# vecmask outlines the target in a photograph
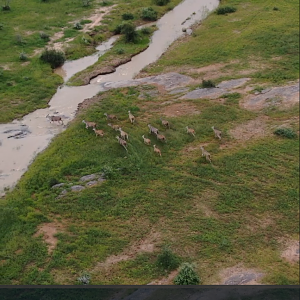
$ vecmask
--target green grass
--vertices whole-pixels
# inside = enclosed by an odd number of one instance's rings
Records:
[[[167,131],[160,126],[158,114],[142,107],[146,103],[138,98],[141,88],[129,88],[111,91],[101,95],[102,100],[78,115],[66,131],[56,137],[46,151],[39,155],[14,190],[8,194],[1,208],[2,231],[0,253],[3,263],[0,267],[0,283],[5,284],[17,283],[28,284],[74,284],[81,271],[92,271],[96,264],[113,254],[119,254],[133,243],[146,236],[152,227],[161,233],[162,239],[157,246],[169,245],[174,253],[183,261],[196,262],[198,273],[204,285],[208,284],[219,268],[232,266],[242,261],[246,267],[260,269],[267,273],[264,282],[268,284],[298,284],[298,265],[291,266],[280,258],[278,239],[284,236],[298,238],[299,199],[298,195],[299,149],[298,139],[284,139],[274,136],[249,142],[246,148],[237,144],[231,149],[220,149],[211,129],[212,124],[225,131],[224,143],[231,143],[231,139],[225,134],[228,130],[258,115],[241,109],[235,101],[240,95],[234,95],[228,103],[216,105],[205,100],[186,101],[201,109],[201,115],[189,116],[189,123],[200,134],[194,139],[185,133],[186,120],[184,116],[169,119],[173,128]],[[144,284],[164,275],[156,263],[159,252],[142,254],[133,259],[114,265],[106,275],[99,271],[92,274],[92,284]],[[73,192],[57,199],[61,190],[51,190],[49,183],[53,181],[77,183],[82,175],[106,171],[109,175],[106,182],[78,193]],[[42,239],[32,237],[39,223],[59,219],[66,224],[62,233],[57,234],[58,244],[53,254],[49,257]],[[156,143],[162,151],[162,158],[155,156],[152,147],[145,146],[140,135],[147,134],[149,122],[163,131],[167,138],[168,144]],[[108,127],[103,112],[118,114],[123,130],[129,133],[128,155],[115,139],[116,133]],[[206,148],[212,155],[213,165],[207,163],[197,150],[193,154],[184,155],[184,147],[200,145],[199,143],[210,143]],[[104,138],[96,138],[92,131],[85,129],[82,119],[96,121],[107,133]],[[134,113],[139,123],[133,126],[129,122],[127,114],[128,109]],[[206,215],[199,204],[208,206],[216,217]],[[259,220],[269,219],[271,223],[262,230]],[[167,99],[160,96],[152,99],[157,105]],[[289,112],[293,117],[299,113],[296,109]]]
[[[135,14],[134,24],[138,25],[146,23],[139,18],[139,10],[143,7],[151,5],[151,0],[141,1],[134,0],[129,3],[125,0],[119,0],[109,1],[108,6],[116,4],[113,10],[103,18],[103,24],[97,26],[92,30],[96,32],[92,38],[78,30],[72,29],[75,22],[87,23],[87,19],[94,11],[102,6],[102,2],[91,1],[90,5],[86,7],[82,6],[82,1],[50,0],[46,2],[33,0],[24,1],[15,0],[10,3],[11,11],[0,11],[1,26],[0,31],[1,36],[0,49],[0,89],[1,93],[0,108],[0,123],[5,123],[22,116],[39,108],[45,108],[58,87],[63,81],[61,77],[53,73],[50,65],[40,63],[38,59],[39,55],[34,53],[36,49],[41,51],[48,43],[40,37],[40,32],[44,32],[52,37],[61,30],[65,35],[56,41],[63,42],[68,38],[75,38],[69,44],[66,53],[67,59],[76,59],[96,52],[95,45],[113,35],[113,30],[115,26],[122,22],[122,14],[127,11]],[[160,17],[167,12],[170,6],[178,4],[181,0],[173,0],[169,6],[154,6]],[[26,62],[19,60],[19,54],[24,51],[29,58]],[[83,37],[90,41],[85,44]]]
[[[177,42],[154,64],[144,69],[145,73],[154,74],[168,71],[203,67],[212,64],[221,63],[225,65],[220,71],[220,78],[229,78],[246,77],[240,71],[252,69],[250,76],[258,82],[271,82],[280,83],[299,78],[299,2],[295,0],[289,1],[280,0],[276,4],[279,10],[273,10],[273,3],[269,1],[253,1],[249,2],[233,0],[222,1],[222,5],[236,6],[237,11],[226,16],[222,15],[212,14],[199,26],[195,28],[193,36],[184,39],[184,42]]]

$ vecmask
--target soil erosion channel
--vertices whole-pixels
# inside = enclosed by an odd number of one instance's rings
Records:
[[[58,115],[62,117],[65,125],[74,118],[78,104],[100,92],[108,89],[106,82],[109,83],[109,88],[114,88],[112,83],[132,79],[142,69],[149,64],[154,62],[166,51],[170,44],[184,34],[182,30],[205,18],[207,14],[218,6],[219,0],[202,0],[199,4],[199,0],[185,0],[165,15],[156,23],[158,30],[154,33],[149,47],[143,52],[132,58],[131,61],[117,68],[116,72],[94,78],[89,85],[77,87],[61,86],[49,102],[49,107],[45,109],[39,109],[23,117],[23,120],[15,120],[11,123],[7,124],[0,124],[0,196],[3,192],[5,187],[13,187],[27,169],[28,165],[32,162],[34,158],[38,153],[46,148],[52,138],[67,127],[59,125],[56,122],[50,123],[46,116],[48,115]],[[66,81],[75,73],[86,68],[97,61],[97,56],[105,53],[113,44],[114,37],[98,47],[99,52],[95,55],[66,63],[62,68],[62,75]]]

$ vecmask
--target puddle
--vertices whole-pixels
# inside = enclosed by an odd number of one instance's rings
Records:
[[[6,187],[13,187],[27,169],[28,165],[32,162],[35,156],[40,152],[45,149],[53,137],[63,131],[67,127],[55,123],[50,123],[46,117],[48,114],[53,115],[62,116],[65,125],[74,118],[78,104],[82,102],[87,98],[91,98],[99,92],[109,88],[104,88],[104,83],[109,82],[114,82],[133,79],[135,75],[146,66],[159,58],[176,39],[185,34],[182,30],[205,18],[207,14],[218,6],[219,0],[203,0],[200,4],[198,0],[185,0],[172,10],[163,16],[156,24],[158,29],[153,35],[150,46],[143,52],[132,58],[131,61],[117,68],[115,73],[100,76],[93,79],[89,85],[78,87],[72,87],[64,86],[60,87],[52,98],[49,103],[49,107],[45,109],[39,109],[23,117],[23,120],[15,120],[11,123],[7,124],[0,124],[0,193]],[[101,44],[98,48],[98,53],[73,61],[66,62],[57,72],[63,76],[65,82],[72,76],[97,61],[98,56],[103,54],[110,48],[117,37],[113,37],[106,42]],[[22,127],[26,128],[26,133],[19,135],[23,138],[9,137],[15,133],[20,132]],[[188,18],[191,18],[183,24],[182,23]],[[14,130],[9,133],[8,130]]]

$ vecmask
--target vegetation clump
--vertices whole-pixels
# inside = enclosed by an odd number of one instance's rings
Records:
[[[158,255],[157,262],[158,267],[162,268],[165,270],[170,271],[176,269],[179,265],[180,261],[178,257],[168,248],[170,247],[164,247],[161,253]]]
[[[132,23],[124,23],[121,30],[121,33],[124,34],[125,38],[125,40],[128,44],[130,42],[134,43],[136,42],[138,38],[138,34],[135,27]]]
[[[154,4],[159,6],[163,6],[169,3],[171,1],[169,0],[153,0]]]
[[[236,10],[236,8],[235,7],[227,6],[223,6],[225,7],[221,7],[217,8],[216,13],[218,15],[224,15],[235,12]]]
[[[82,28],[82,24],[81,26],[80,22],[77,22],[75,23],[73,28],[77,30],[81,30]]]
[[[130,20],[134,19],[134,15],[131,13],[125,13],[122,15],[122,19],[125,20]]]
[[[275,130],[274,133],[275,134],[279,136],[281,136],[287,138],[292,139],[297,137],[297,135],[292,129],[288,128],[279,128]]]
[[[40,32],[40,38],[46,41],[49,41],[50,39],[49,35],[48,34],[44,32]]]
[[[64,53],[61,51],[60,51],[53,49],[45,49],[41,55],[40,59],[45,62],[50,63],[52,69],[56,68],[60,66],[64,63],[66,59]]]
[[[83,272],[81,276],[77,278],[78,282],[83,285],[88,285],[90,283],[91,277],[89,273],[85,272]]]
[[[180,268],[178,275],[175,277],[174,282],[177,285],[197,285],[200,283],[200,279],[196,272],[195,273],[194,267],[192,264],[188,263],[183,263],[181,267]]]
[[[213,81],[209,80],[204,80],[203,78],[201,86],[203,88],[212,88],[216,87],[215,83]]]
[[[28,58],[25,52],[21,52],[19,56],[19,59],[22,61],[26,61]]]
[[[144,20],[152,21],[156,21],[157,19],[158,14],[157,13],[152,7],[145,7],[147,8],[143,8],[141,14],[141,18]]]

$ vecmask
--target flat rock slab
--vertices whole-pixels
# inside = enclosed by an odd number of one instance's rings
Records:
[[[99,183],[99,181],[95,180],[94,181],[90,181],[86,183],[86,186],[89,187],[93,186]]]
[[[80,191],[86,188],[84,186],[76,185],[71,187],[71,191]]]
[[[117,88],[131,86],[135,86],[145,84],[156,84],[164,86],[166,90],[170,90],[183,85],[187,85],[189,83],[194,80],[191,77],[179,74],[180,73],[170,72],[172,73],[160,74],[162,75],[153,76],[142,78],[130,80],[115,82],[111,82],[103,83],[102,85],[104,89],[108,90],[113,88]]]
[[[276,87],[269,89],[258,95],[251,95],[246,98],[244,104],[243,102],[243,107],[250,110],[259,110],[269,106],[278,106],[282,107],[291,106],[295,104],[299,103],[299,83],[288,86]]]
[[[172,90],[168,93],[171,94],[173,95],[174,94],[184,93],[188,92],[189,88],[176,88]]]
[[[80,181],[84,182],[93,180],[94,179],[99,176],[95,175],[97,174],[89,174],[91,175],[86,175],[80,178]]]
[[[241,285],[249,282],[253,280],[255,280],[263,276],[263,274],[251,273],[240,273],[242,274],[238,274],[231,277],[224,282],[225,285]]]
[[[58,183],[60,184],[56,184],[51,187],[52,189],[59,188],[65,185],[65,183]]]
[[[241,86],[245,84],[251,78],[242,78],[240,79],[236,79],[222,82],[214,88],[199,88],[192,91],[181,97],[180,99],[202,99],[200,98],[214,99],[218,98],[222,95],[233,91],[230,90]]]

